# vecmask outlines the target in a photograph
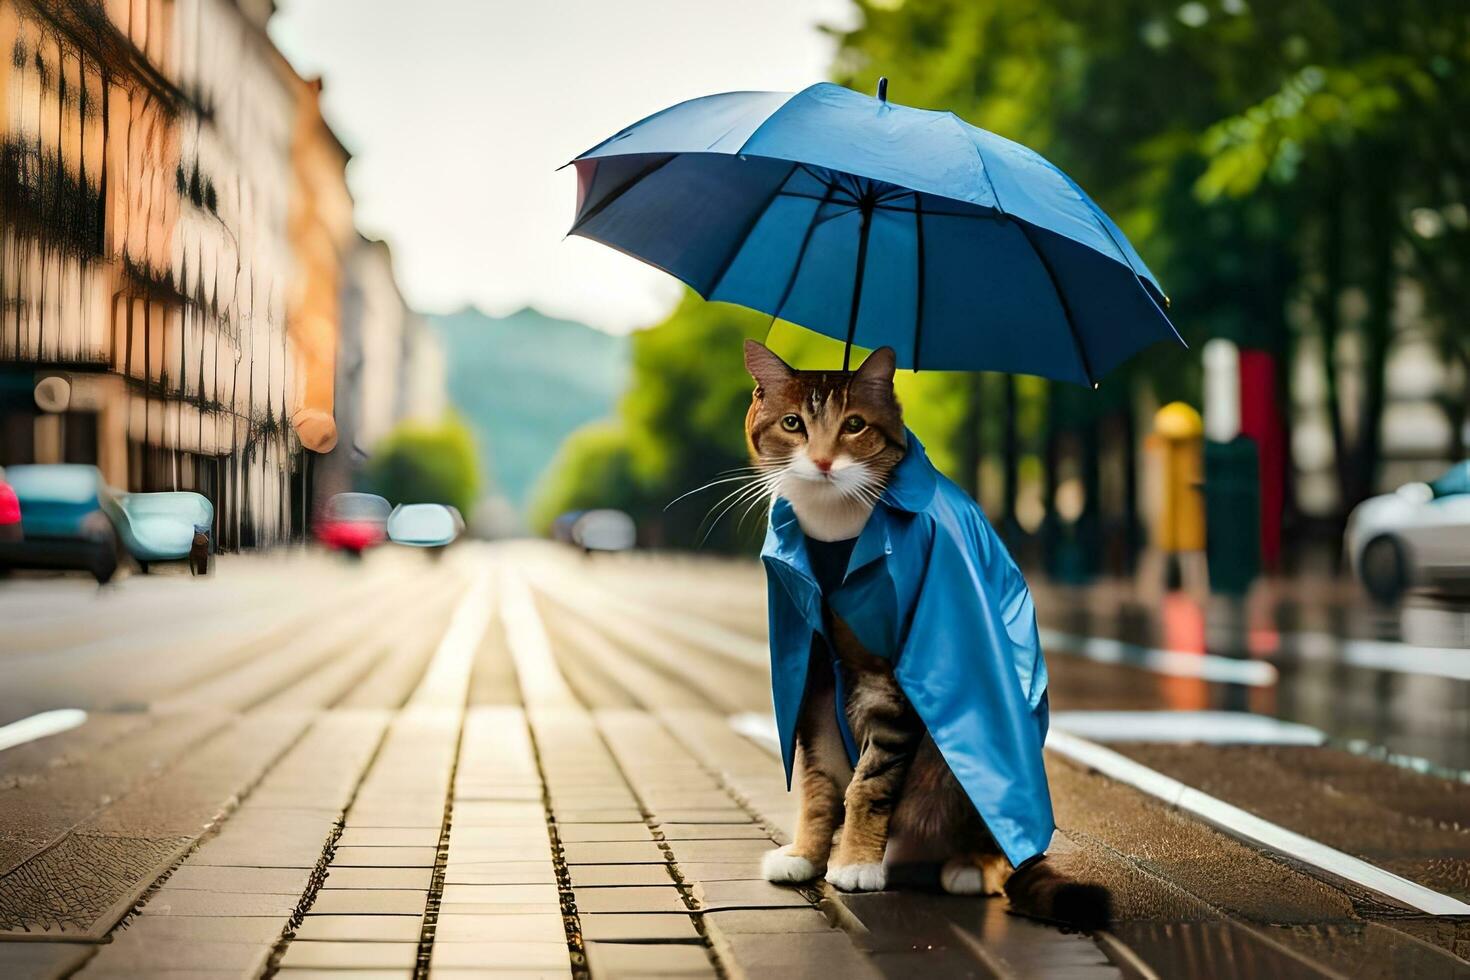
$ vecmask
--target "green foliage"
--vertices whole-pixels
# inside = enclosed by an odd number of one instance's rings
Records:
[[[634,475],[627,430],[620,422],[603,421],[584,426],[564,441],[545,478],[535,489],[533,508],[529,517],[531,528],[546,535],[557,517],[565,512],[610,507],[636,512],[641,504]]]
[[[463,513],[469,513],[477,497],[479,481],[479,463],[474,437],[465,423],[456,416],[437,424],[403,422],[384,438],[369,461],[363,476],[363,489],[382,495],[393,503],[440,503],[453,505]]]

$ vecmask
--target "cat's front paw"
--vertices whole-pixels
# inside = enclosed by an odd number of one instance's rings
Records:
[[[803,883],[811,881],[819,876],[820,871],[811,860],[791,852],[792,845],[788,844],[765,853],[762,860],[762,875],[768,881],[775,883]]]
[[[882,863],[869,863],[837,866],[830,866],[825,876],[826,881],[843,891],[852,892],[881,891],[886,887],[886,871]]]

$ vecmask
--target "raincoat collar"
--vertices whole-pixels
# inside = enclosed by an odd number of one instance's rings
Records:
[[[932,500],[937,484],[937,472],[927,456],[922,444],[911,430],[906,429],[907,449],[904,457],[894,469],[876,508],[859,535],[843,579],[859,569],[890,554],[892,549],[886,510],[916,513],[923,511]],[[777,560],[794,571],[810,586],[815,587],[815,578],[811,568],[804,534],[791,504],[784,498],[777,498],[771,512],[769,534],[762,556]]]

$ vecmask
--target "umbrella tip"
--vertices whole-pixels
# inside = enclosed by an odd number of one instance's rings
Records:
[[[879,78],[877,85],[877,97],[880,102],[887,102],[888,79],[885,75]]]

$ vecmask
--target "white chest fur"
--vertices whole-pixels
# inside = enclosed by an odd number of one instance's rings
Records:
[[[872,503],[862,500],[856,500],[834,491],[831,487],[813,481],[801,480],[786,480],[780,492],[791,504],[800,526],[807,536],[820,541],[840,541],[858,537],[872,512]]]

